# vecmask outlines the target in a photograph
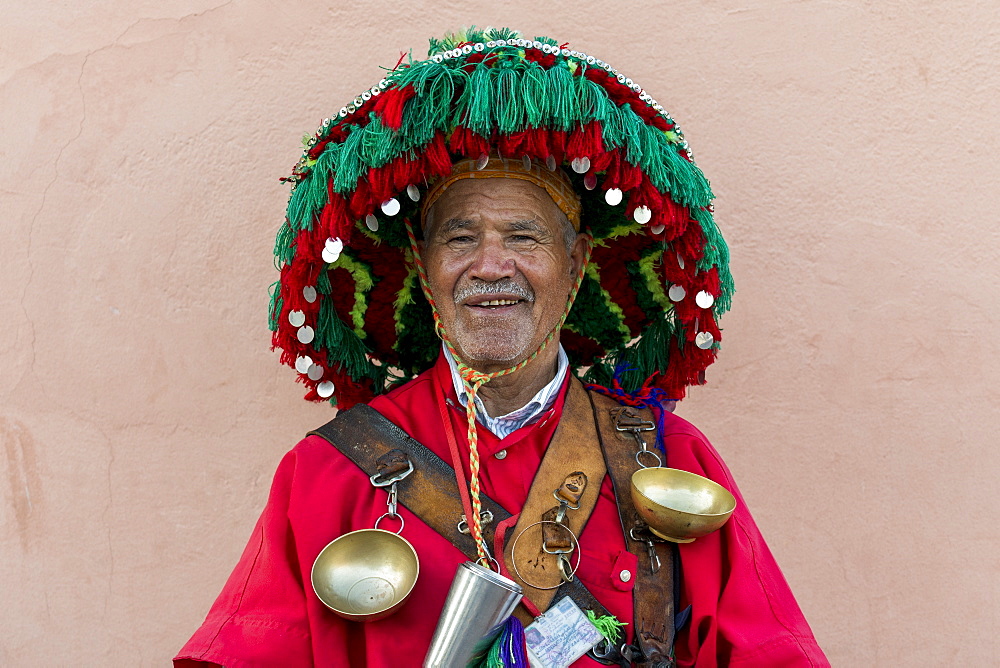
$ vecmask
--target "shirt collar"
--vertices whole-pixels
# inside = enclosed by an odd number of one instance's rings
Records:
[[[502,438],[530,422],[553,406],[561,388],[569,367],[568,358],[561,344],[558,346],[557,369],[553,378],[542,388],[522,407],[505,415],[494,417],[489,416],[480,398],[476,397],[477,420],[498,437]],[[443,346],[444,355],[449,367],[455,392],[461,406],[467,402],[467,395],[455,361],[447,347]]]

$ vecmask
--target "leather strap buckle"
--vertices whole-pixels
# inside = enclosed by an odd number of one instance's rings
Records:
[[[470,534],[470,528],[469,528],[466,515],[462,514],[460,520],[457,525],[458,532],[464,535]],[[481,524],[485,526],[493,522],[494,516],[492,512],[489,509],[481,511],[480,516]]]
[[[414,471],[414,465],[405,452],[398,449],[393,449],[379,457],[376,461],[376,473],[369,478],[372,485],[376,487],[386,487],[394,484],[404,479]]]

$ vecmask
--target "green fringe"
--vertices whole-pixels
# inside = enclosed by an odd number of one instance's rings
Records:
[[[294,258],[295,252],[294,244],[295,234],[287,218],[278,231],[275,242],[274,251],[276,269],[280,269],[281,266],[291,264]]]
[[[580,98],[579,90],[576,85],[576,79],[564,61],[557,61],[554,66],[545,71],[547,83],[549,102],[549,116],[545,124],[558,130],[567,131],[578,125],[584,120],[581,113]]]
[[[325,270],[319,273],[317,277],[316,288],[318,293],[324,295],[329,295],[332,291],[332,286],[330,278],[330,272]]]
[[[273,332],[277,331],[278,327],[278,323],[283,306],[283,302],[280,295],[280,281],[276,281],[269,286],[269,294],[270,300],[268,314],[268,320],[269,330]]]
[[[547,79],[544,69],[536,63],[532,62],[525,69],[521,78],[519,96],[524,105],[526,126],[533,128],[541,126],[551,115],[546,86]]]
[[[588,619],[609,642],[615,645],[622,634],[623,629],[628,623],[621,622],[613,615],[598,616],[592,610],[586,609],[585,613]]]
[[[508,134],[524,128],[526,115],[524,99],[520,94],[519,79],[521,75],[517,70],[523,70],[527,68],[515,68],[514,63],[510,61],[506,61],[497,68],[490,68],[496,72],[495,91],[496,126],[501,133]]]
[[[364,171],[361,159],[361,148],[363,144],[365,132],[363,128],[354,127],[349,133],[344,141],[340,150],[340,158],[334,173],[334,190],[338,193],[344,194],[353,192]]]
[[[390,162],[408,148],[406,138],[385,126],[379,117],[372,113],[368,124],[363,128],[360,141],[362,169],[367,167],[378,168]]]
[[[497,76],[497,69],[483,66],[477,66],[470,76],[463,97],[463,115],[459,116],[464,126],[484,137],[489,137],[494,124],[494,108],[507,101],[498,100],[494,80]]]

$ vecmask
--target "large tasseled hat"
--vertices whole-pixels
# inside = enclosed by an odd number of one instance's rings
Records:
[[[275,253],[281,276],[271,292],[270,325],[282,362],[294,367],[308,389],[307,400],[329,400],[342,408],[367,400],[431,366],[439,352],[431,310],[421,291],[404,222],[419,223],[423,196],[439,180],[450,175],[455,163],[470,159],[485,167],[493,156],[522,162],[525,169],[564,170],[581,201],[580,230],[591,235],[595,246],[581,287],[560,337],[574,367],[589,380],[605,386],[618,381],[626,391],[656,387],[678,400],[688,385],[702,383],[704,370],[714,360],[721,337],[716,318],[729,307],[732,291],[727,248],[712,218],[710,185],[696,165],[676,123],[647,92],[608,63],[544,37],[526,39],[508,29],[469,30],[431,42],[428,60],[405,62],[323,122],[289,179],[293,186],[285,221],[277,236]]]

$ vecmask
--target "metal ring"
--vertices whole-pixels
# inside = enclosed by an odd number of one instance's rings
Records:
[[[573,531],[564,525],[548,520],[541,520],[526,527],[516,536],[511,548],[511,565],[515,573],[520,580],[533,589],[542,590],[550,590],[557,589],[562,583],[549,587],[542,587],[536,586],[527,581],[519,572],[517,568],[515,553],[517,543],[522,535],[529,529],[535,526],[547,523],[558,524],[567,530],[573,538],[577,548],[579,548],[579,540]],[[582,554],[582,550],[576,549],[577,555],[576,564],[571,570],[570,577],[574,576],[579,567]]]
[[[500,565],[497,559],[495,558],[487,552],[486,557],[487,564],[482,564],[483,558],[481,557],[476,560],[476,563],[485,567],[489,567],[488,564],[492,564],[493,568],[490,569],[498,573],[500,572]]]
[[[388,517],[390,518],[397,519],[401,522],[399,529],[395,532],[390,532],[400,535],[405,525],[405,519],[400,515],[395,513],[391,513],[387,512],[380,516],[376,521],[374,525],[374,529],[378,529],[379,522],[383,519]]]
[[[571,503],[563,497],[559,495],[559,489],[553,490],[553,496],[560,505],[565,504],[566,508],[573,510],[578,510],[580,507],[580,500],[577,501],[576,505],[569,504]]]
[[[652,467],[643,464],[639,455],[646,454],[652,455],[655,459],[656,463],[655,467],[662,467],[662,461],[659,454],[656,451],[652,450],[643,449],[636,453],[635,458],[636,462],[644,469]]]

